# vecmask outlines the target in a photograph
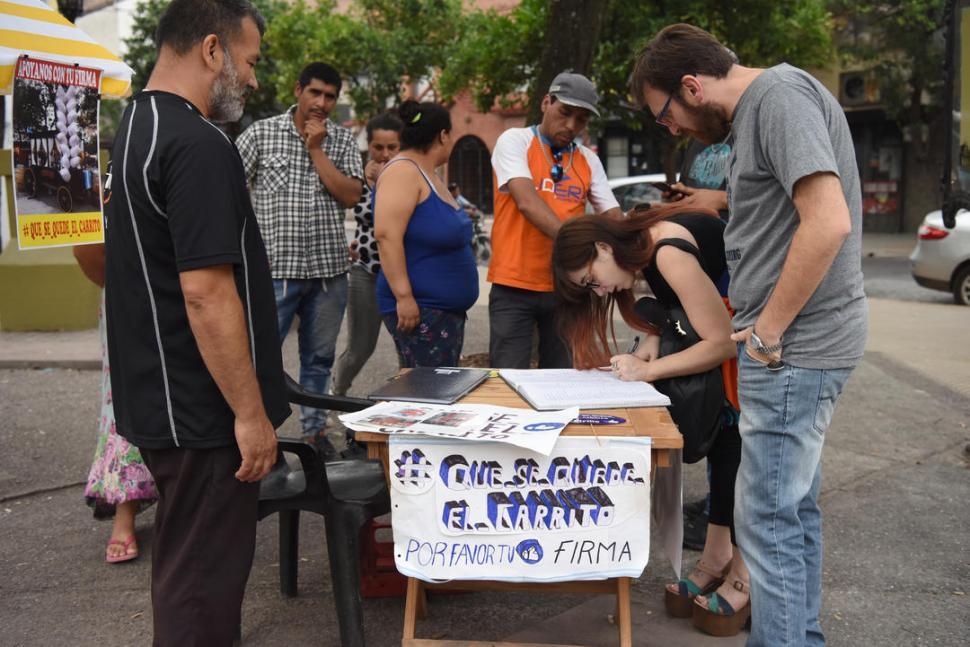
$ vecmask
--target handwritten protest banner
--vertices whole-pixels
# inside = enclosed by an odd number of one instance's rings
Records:
[[[577,407],[556,411],[535,412],[529,409],[512,408],[478,404],[437,405],[408,402],[383,402],[363,410],[338,416],[345,426],[356,431],[366,431],[396,435],[425,435],[470,441],[506,443],[526,448],[545,455],[551,451],[561,431],[580,414]]]
[[[101,185],[98,164],[98,125],[100,70],[23,57],[18,59],[15,75],[13,99],[13,158],[18,245],[22,250],[101,242],[104,238],[101,204]]]
[[[640,575],[648,562],[650,522],[650,438],[560,437],[549,456],[498,443],[478,443],[393,436],[389,445],[393,529],[396,567],[402,574],[428,581],[451,580],[566,581]]]

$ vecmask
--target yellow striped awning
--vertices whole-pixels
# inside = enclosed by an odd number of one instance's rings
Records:
[[[131,68],[109,51],[50,7],[40,0],[0,0],[0,94],[10,94],[17,60],[23,54],[33,57],[102,70],[102,95],[119,98],[129,94],[132,72]]]

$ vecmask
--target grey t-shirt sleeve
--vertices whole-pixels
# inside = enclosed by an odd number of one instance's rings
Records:
[[[795,184],[802,178],[819,172],[830,172],[839,177],[838,167],[822,108],[818,103],[817,98],[805,89],[788,84],[778,84],[767,91],[760,107],[758,128],[761,148],[770,172],[778,179],[788,196],[792,198]]]

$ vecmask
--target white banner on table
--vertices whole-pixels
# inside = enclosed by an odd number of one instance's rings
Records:
[[[649,560],[651,438],[560,437],[549,457],[500,443],[470,443],[393,436],[389,443],[392,514],[396,567],[402,574],[428,581],[454,580],[568,581],[640,576]]]
[[[537,412],[530,409],[510,408],[479,404],[438,405],[406,402],[382,402],[364,410],[338,416],[345,426],[356,431],[366,431],[396,435],[426,435],[461,440],[505,443],[529,449],[544,455],[549,455],[561,431],[580,413],[577,407],[556,411]]]

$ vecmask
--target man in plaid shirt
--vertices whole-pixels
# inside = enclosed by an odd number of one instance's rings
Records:
[[[317,393],[327,393],[336,343],[347,300],[348,249],[344,226],[345,209],[354,206],[361,195],[363,171],[356,139],[349,130],[328,119],[343,85],[339,73],[326,63],[317,62],[306,65],[294,87],[296,103],[283,114],[253,123],[237,140],[250,188],[251,197],[272,270],[281,344],[297,314],[299,319],[300,384]],[[336,452],[325,436],[327,412],[303,406],[301,416],[304,438],[330,459]]]

